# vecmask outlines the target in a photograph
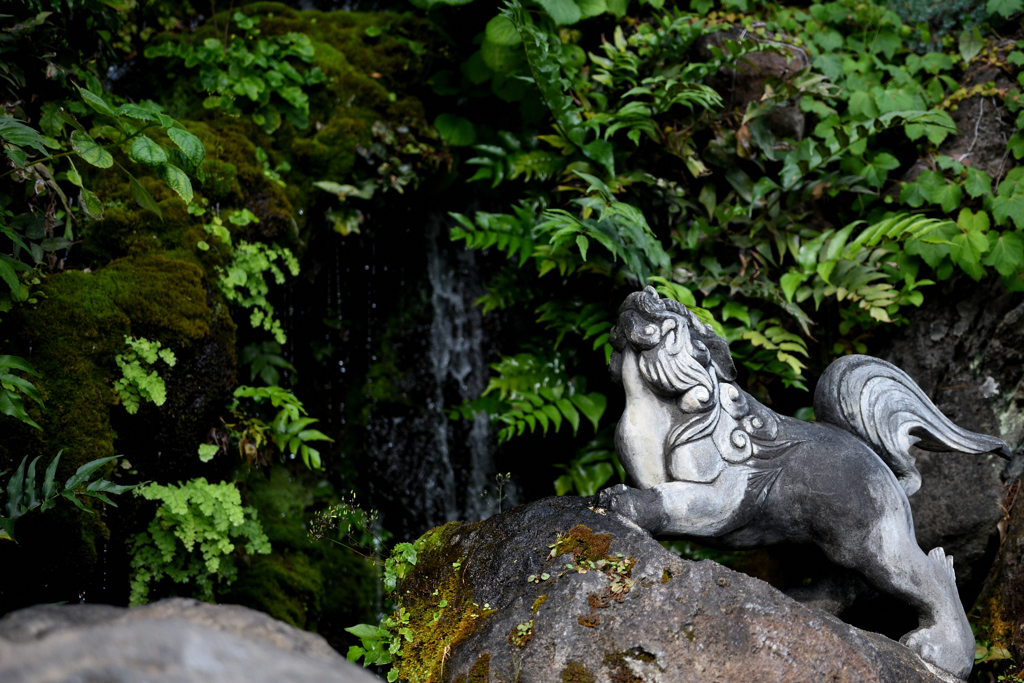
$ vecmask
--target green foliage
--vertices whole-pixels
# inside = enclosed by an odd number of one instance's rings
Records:
[[[281,453],[294,459],[299,455],[306,467],[312,469],[322,469],[320,452],[308,443],[314,441],[334,441],[320,431],[309,427],[320,420],[308,417],[303,405],[292,392],[277,386],[261,387],[239,386],[234,393],[235,398],[250,398],[259,403],[267,398],[274,408],[279,409],[269,425],[257,418],[249,417],[239,413],[237,400],[231,409],[240,419],[240,426],[235,429],[237,438],[247,459],[254,460],[245,453],[247,443],[258,449],[269,438]]]
[[[625,482],[625,473],[615,453],[614,440],[608,436],[603,434],[596,437],[578,451],[576,456],[568,463],[555,465],[566,472],[555,480],[554,485],[556,495],[564,495],[571,493],[580,496],[594,496],[617,473],[621,482]]]
[[[166,401],[166,384],[153,367],[159,360],[173,368],[176,363],[176,356],[170,348],[162,348],[160,341],[151,341],[142,337],[134,339],[125,335],[124,339],[128,350],[115,356],[115,360],[122,373],[122,377],[114,382],[113,388],[129,414],[136,414],[142,401],[148,401],[161,407]]]
[[[578,431],[582,416],[589,420],[596,431],[607,404],[606,396],[596,392],[586,393],[585,379],[581,376],[567,378],[563,357],[556,353],[546,357],[531,353],[523,353],[503,358],[491,366],[498,373],[491,378],[481,398],[452,408],[449,414],[452,419],[472,419],[475,413],[482,410],[494,421],[504,425],[499,431],[499,440],[505,441],[528,430],[532,433],[539,427],[544,434],[551,427],[558,432],[564,422],[571,426],[574,436]]]
[[[55,480],[56,471],[62,452],[58,452],[46,469],[40,487],[36,482],[36,465],[42,456],[35,457],[25,469],[29,456],[25,456],[8,482],[7,490],[6,517],[0,516],[0,540],[14,540],[14,527],[17,520],[25,514],[38,508],[42,513],[54,507],[58,498],[62,497],[70,501],[78,508],[89,513],[94,513],[82,504],[77,496],[87,496],[95,498],[115,507],[116,505],[106,494],[119,495],[140,485],[118,485],[104,479],[88,480],[96,470],[121,456],[112,456],[91,461],[83,465],[60,488]],[[1,478],[5,473],[0,473]]]
[[[97,194],[85,186],[83,178],[70,156],[76,156],[90,166],[107,170],[116,164],[132,187],[132,195],[139,205],[161,216],[161,210],[152,196],[120,161],[115,160],[113,152],[123,154],[130,161],[153,169],[164,182],[188,204],[194,198],[190,176],[204,180],[201,164],[206,155],[202,142],[172,118],[164,114],[161,106],[151,101],[117,105],[113,96],[104,91],[96,79],[92,78],[86,87],[76,86],[81,102],[69,101],[65,110],[52,106],[39,122],[44,135],[14,118],[0,116],[0,141],[14,169],[3,174],[0,178],[21,181],[36,177],[59,200],[64,211],[65,225],[63,249],[73,238],[73,220],[102,217],[103,207]],[[146,132],[160,131],[174,143],[174,147],[156,143]],[[73,208],[64,189],[77,187],[79,204]],[[91,127],[86,129],[81,120],[91,118]],[[17,246],[27,250],[26,245],[15,242]]]
[[[250,366],[250,381],[255,380],[257,376],[266,384],[270,386],[280,386],[280,369],[293,373],[297,372],[295,367],[282,356],[282,348],[279,343],[271,341],[264,342],[250,344],[243,349],[240,358],[242,363]]]
[[[235,117],[248,112],[253,121],[269,135],[277,130],[285,119],[300,130],[309,127],[309,99],[305,89],[324,82],[326,76],[319,67],[300,70],[294,65],[312,63],[314,55],[314,47],[309,35],[293,32],[273,37],[260,37],[259,17],[250,17],[236,10],[224,30],[226,44],[218,38],[208,38],[199,46],[189,41],[167,42],[147,48],[144,55],[149,58],[170,58],[173,71],[198,69],[197,87],[208,94],[202,105],[209,109],[217,109]],[[232,20],[241,33],[227,38]]]
[[[16,356],[2,355],[0,359],[0,413],[13,417],[40,430],[42,429],[26,412],[23,401],[24,395],[36,402],[39,406],[43,408],[43,401],[35,386],[28,379],[12,373],[16,371],[28,373],[38,377],[39,373],[25,360]]]
[[[250,324],[255,328],[261,328],[271,333],[279,344],[285,343],[286,337],[280,323],[274,316],[274,308],[267,298],[270,288],[265,276],[269,274],[278,285],[285,282],[285,273],[277,263],[279,259],[292,276],[297,276],[299,272],[298,262],[288,248],[265,244],[242,241],[232,250],[232,261],[226,268],[221,270],[218,285],[227,300],[250,310]]]
[[[165,579],[189,586],[187,593],[212,603],[217,591],[231,584],[238,574],[234,559],[236,548],[244,543],[245,552],[251,555],[270,553],[270,544],[253,509],[242,506],[238,489],[231,483],[210,484],[202,477],[177,486],[151,484],[135,491],[144,498],[161,503],[146,531],[135,535],[129,542],[132,568],[130,605],[147,603],[155,584]]]

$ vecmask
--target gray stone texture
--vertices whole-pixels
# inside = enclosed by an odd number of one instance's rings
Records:
[[[923,307],[909,313],[910,322],[877,349],[875,353],[900,367],[912,377],[945,415],[967,429],[1001,436],[1017,453],[1024,438],[1024,309],[1021,293],[1007,293],[995,277],[978,283],[961,274],[935,286]],[[993,454],[973,455],[916,452],[917,466],[922,475],[923,487],[910,499],[919,544],[925,549],[941,545],[953,557],[961,596],[969,610],[1000,544],[997,526],[1004,514],[1005,487],[1001,478],[1019,464],[1019,454],[1008,464]]]
[[[440,558],[467,557],[462,581],[472,590],[472,601],[495,609],[466,639],[451,649],[442,681],[463,681],[486,672],[490,680],[516,680],[522,683],[572,681],[602,683],[634,681],[886,681],[901,682],[951,680],[947,675],[934,672],[907,648],[884,637],[850,627],[829,614],[803,606],[767,584],[714,563],[685,561],[664,549],[653,537],[616,515],[591,508],[594,499],[567,497],[543,499],[455,531]],[[607,571],[574,569],[595,551],[635,561],[630,573],[633,586],[616,596]],[[576,545],[577,555],[568,552],[552,558],[549,546],[575,529],[594,542]],[[406,583],[429,595],[431,588],[415,570]],[[532,638],[515,639],[519,626],[533,621]],[[549,573],[548,580],[528,582],[529,576]],[[431,564],[427,558],[418,567]]]
[[[251,609],[232,605],[214,605],[189,599],[176,598],[130,609],[101,605],[42,605],[14,612],[0,619],[0,679],[6,683],[78,682],[129,683],[281,683],[286,682],[369,683],[377,679],[344,660],[321,636],[297,629]]]

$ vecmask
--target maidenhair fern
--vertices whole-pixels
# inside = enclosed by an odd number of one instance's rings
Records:
[[[250,310],[250,322],[253,327],[271,332],[278,343],[285,344],[286,336],[279,321],[274,316],[274,306],[268,301],[269,285],[265,276],[269,274],[277,284],[284,284],[285,274],[278,261],[295,277],[299,272],[298,261],[287,247],[242,241],[234,249],[232,262],[221,274],[218,284],[226,299]]]
[[[130,605],[147,603],[153,585],[165,579],[190,586],[186,593],[212,603],[217,588],[227,586],[235,580],[237,573],[234,561],[235,546],[243,544],[247,554],[268,554],[271,548],[254,509],[242,506],[239,490],[231,483],[210,484],[202,477],[177,486],[152,484],[135,491],[145,499],[162,502],[154,518],[143,533],[136,534],[129,542],[132,559]]]
[[[176,360],[175,354],[168,348],[162,348],[161,343],[143,338],[134,339],[125,335],[125,342],[128,349],[114,358],[122,373],[122,377],[114,382],[113,387],[125,408],[129,414],[136,414],[142,401],[148,401],[161,407],[166,401],[166,384],[153,366],[160,360],[168,367],[174,367]]]

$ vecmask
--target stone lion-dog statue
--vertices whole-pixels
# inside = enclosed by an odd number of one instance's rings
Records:
[[[626,407],[617,427],[616,447],[622,464],[637,489],[621,485],[602,491],[598,505],[623,515],[651,533],[684,536],[719,548],[748,549],[784,542],[814,543],[836,564],[859,573],[877,589],[909,603],[919,614],[919,626],[900,640],[926,662],[960,678],[968,676],[973,664],[975,641],[957,593],[952,558],[938,547],[925,554],[917,544],[908,496],[919,490],[921,480],[908,447],[973,454],[994,452],[1008,459],[1011,450],[1002,439],[966,431],[946,419],[910,377],[888,362],[861,355],[846,356],[832,363],[821,377],[814,394],[815,423],[776,414],[738,387],[728,344],[681,303],[662,298],[650,287],[626,298],[610,340],[615,350],[611,360],[611,375],[625,387]]]

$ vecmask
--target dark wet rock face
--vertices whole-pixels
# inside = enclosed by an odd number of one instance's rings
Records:
[[[907,371],[946,416],[966,429],[1001,436],[1016,453],[1024,437],[1024,308],[1021,293],[1007,293],[996,279],[975,283],[963,275],[937,285],[924,305],[910,315],[910,322],[876,353]],[[918,541],[922,548],[941,546],[953,556],[962,598],[969,609],[984,580],[999,545],[997,526],[1004,514],[1003,503],[1006,492],[1001,476],[1008,464],[994,455],[967,456],[948,453],[918,453],[917,466],[922,475],[922,488],[910,498]]]
[[[434,589],[445,595],[449,583],[458,586],[458,595],[439,619],[436,631],[445,632],[447,621],[460,621],[472,604],[486,607],[470,628],[456,632],[442,661],[406,657],[398,664],[403,677],[460,682],[494,680],[540,681],[741,680],[772,681],[941,681],[910,650],[882,636],[854,629],[825,612],[806,608],[765,583],[711,562],[689,562],[667,551],[647,533],[590,507],[591,500],[564,496],[522,506],[479,523],[446,526],[447,541],[424,555],[397,594],[410,611],[430,610]],[[457,574],[447,576],[454,561]]]
[[[371,683],[375,678],[343,660],[320,636],[294,628],[254,610],[238,606],[214,605],[186,599],[171,599],[132,609],[100,605],[42,605],[11,613],[0,620],[0,679],[8,683],[32,683],[46,681],[103,681],[109,683],[177,683],[317,681],[328,683]]]

